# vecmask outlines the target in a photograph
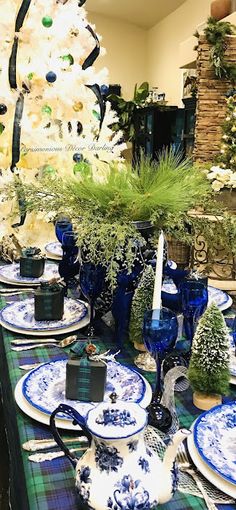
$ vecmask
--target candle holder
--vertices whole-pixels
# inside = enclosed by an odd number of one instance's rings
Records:
[[[143,335],[144,345],[156,362],[156,383],[153,391],[152,400],[147,409],[149,416],[149,424],[163,431],[167,431],[171,424],[171,416],[169,410],[161,404],[162,393],[161,378],[161,369],[162,363],[167,353],[174,347],[178,333],[178,323],[176,315],[173,311],[163,307],[159,310],[155,310],[147,311],[144,316]]]

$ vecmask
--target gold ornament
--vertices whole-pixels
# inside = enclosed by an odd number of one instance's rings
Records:
[[[231,129],[232,132],[236,132],[236,125],[233,125]]]
[[[75,112],[79,112],[82,111],[83,107],[83,103],[81,101],[77,101],[79,102],[74,103],[73,108]]]

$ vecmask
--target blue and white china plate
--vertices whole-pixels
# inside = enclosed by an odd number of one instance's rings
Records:
[[[34,407],[38,410],[49,415],[61,403],[72,405],[71,400],[65,398],[66,370],[66,364],[68,360],[64,359],[43,364],[29,373],[25,379],[22,386],[22,391],[23,395],[30,405]],[[148,404],[146,398],[147,384],[142,376],[137,372],[117,362],[107,361],[107,378],[104,401],[110,401],[109,395],[114,391],[117,393],[120,399],[125,401],[136,402],[143,406],[143,402],[146,405],[150,404],[151,394],[148,398]],[[77,401],[73,401],[73,407],[81,414],[85,416],[90,409],[96,404]],[[61,418],[65,420],[70,419],[65,415],[61,414]]]
[[[19,263],[15,263],[8,265],[0,267],[0,281],[4,283],[27,286],[28,285],[32,286],[33,285],[40,285],[40,282],[49,280],[53,278],[58,278],[59,276],[58,269],[58,265],[53,263],[45,262],[45,269],[43,274],[40,278],[36,278],[26,277],[20,276],[20,268]]]
[[[61,243],[57,241],[56,241],[48,243],[45,247],[45,250],[48,258],[52,259],[59,260],[62,258],[63,253]]]
[[[219,289],[215,288],[211,286],[208,286],[208,306],[213,302],[218,306],[221,311],[228,309],[232,304],[232,298],[225,292]],[[168,293],[174,294],[177,293],[177,289],[173,281],[172,283],[168,280],[166,284],[165,281],[162,287],[162,290]]]
[[[232,484],[236,485],[236,402],[230,402],[230,403],[217,406],[202,414],[196,421],[194,427],[194,442],[197,450],[204,462],[214,471],[228,482]]]
[[[36,335],[47,334],[52,331],[55,334],[61,334],[68,330],[74,330],[85,326],[84,319],[88,319],[88,306],[82,301],[69,298],[65,298],[64,305],[64,314],[62,320],[44,321],[36,321],[34,317],[34,298],[30,298],[23,301],[17,301],[5,306],[0,312],[0,323],[8,329],[18,332],[23,333],[25,332],[32,335]],[[82,321],[83,326],[80,325]]]
[[[236,499],[236,486],[233,484],[228,482],[214,471],[210,468],[208,466],[203,460],[199,454],[195,446],[194,441],[193,434],[188,436],[187,441],[188,451],[192,460],[194,464],[203,476],[216,487],[220,490],[234,499]],[[194,423],[191,428],[192,430],[194,427]]]
[[[28,377],[29,373],[21,377],[21,378],[16,385],[14,393],[15,398],[16,402],[19,407],[26,415],[40,423],[48,426],[50,419],[50,414],[45,413],[41,411],[32,405],[27,401],[23,395],[23,387],[25,379]],[[65,417],[66,419],[56,417],[56,423],[57,427],[66,430],[71,430],[76,431],[81,429],[79,425],[74,425],[72,421]],[[152,396],[152,390],[150,385],[146,379],[139,373],[140,378],[143,380],[145,387],[145,392],[143,400],[140,403],[143,408],[146,408],[149,404],[151,400]]]

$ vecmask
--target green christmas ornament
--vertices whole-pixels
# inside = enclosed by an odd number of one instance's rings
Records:
[[[91,173],[91,167],[89,163],[86,160],[75,164],[73,168],[73,171],[74,175],[78,174],[78,173],[89,176]]]
[[[48,105],[44,105],[41,110],[43,114],[44,113],[50,115],[51,115],[52,111],[52,108]]]
[[[32,80],[34,75],[34,73],[32,72],[30,73],[29,73],[27,77],[28,77],[29,80]]]
[[[50,28],[52,26],[53,22],[52,18],[49,16],[44,16],[42,19],[42,23],[45,28]]]
[[[50,165],[46,165],[45,167],[44,165],[43,172],[43,177],[50,175],[51,176],[56,174],[56,170]]]
[[[72,55],[70,54],[66,55],[60,57],[63,61],[68,62],[69,62],[70,65],[73,65],[74,63],[74,59]]]
[[[1,122],[0,124],[0,136],[2,134],[5,129],[5,127]]]
[[[97,120],[100,120],[101,118],[99,113],[95,110],[92,111],[92,112],[94,116]]]

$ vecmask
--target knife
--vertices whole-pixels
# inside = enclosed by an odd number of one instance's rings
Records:
[[[27,339],[21,338],[23,339],[15,339],[11,341],[11,345],[25,345],[39,343],[45,343],[43,342],[50,343],[55,343],[60,342],[56,339],[52,338],[41,338]]]

